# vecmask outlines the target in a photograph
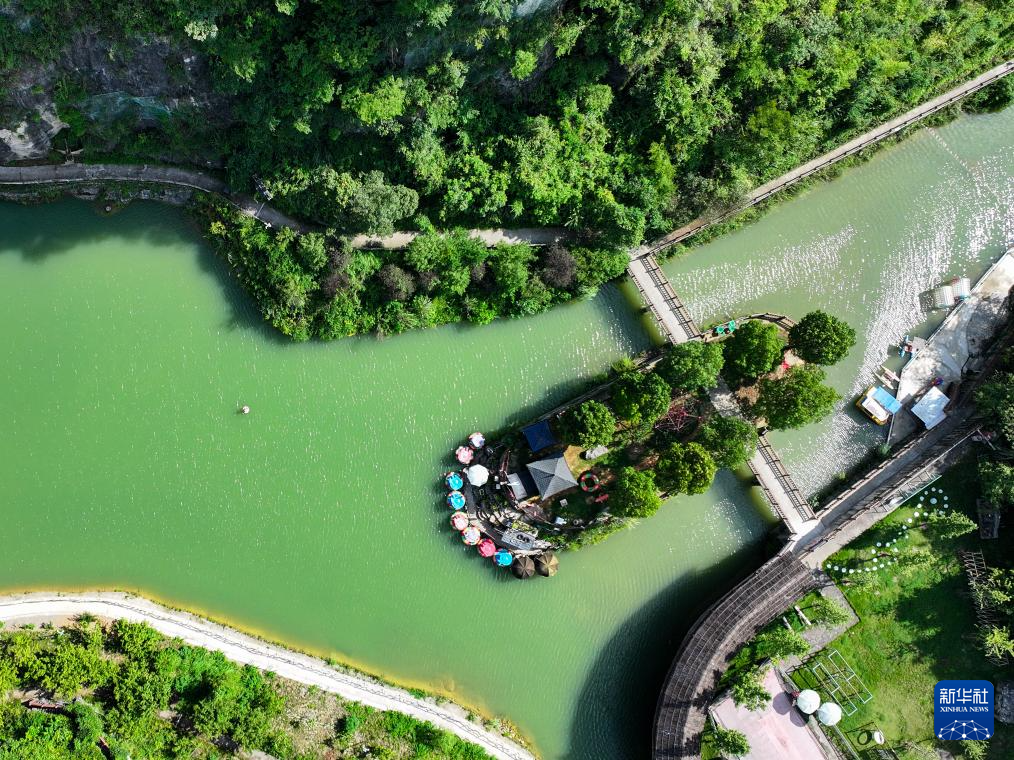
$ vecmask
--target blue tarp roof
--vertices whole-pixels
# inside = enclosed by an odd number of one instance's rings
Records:
[[[871,397],[892,414],[898,413],[902,407],[901,403],[890,393],[882,387],[877,386]]]
[[[550,428],[548,421],[544,420],[524,428],[522,431],[532,451],[537,452],[548,447],[556,444],[557,442]]]

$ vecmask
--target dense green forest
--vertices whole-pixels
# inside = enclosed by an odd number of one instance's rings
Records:
[[[490,760],[482,749],[432,725],[400,713],[379,711],[231,662],[219,653],[167,639],[146,624],[120,620],[106,626],[86,614],[68,626],[12,629],[0,632],[0,760],[104,760],[233,757],[256,749],[283,760],[368,756],[377,760],[428,758],[432,760]]]
[[[21,0],[0,6],[0,84],[18,85],[0,106],[0,123],[33,116],[15,103],[49,97],[66,126],[55,142],[86,160],[151,161],[221,167],[234,189],[251,192],[320,227],[320,235],[266,230],[219,206],[204,204],[199,211],[216,246],[255,297],[266,319],[294,339],[340,336],[533,314],[594,288],[624,271],[621,249],[738,200],[748,189],[1009,56],[1014,48],[1014,4],[1007,0],[491,0],[453,3],[446,0]],[[451,230],[471,226],[550,226],[567,228],[566,243],[543,250],[517,245],[485,250]],[[419,243],[397,253],[354,252],[341,239],[352,232],[387,233],[399,227],[425,231]],[[1014,83],[1006,80],[967,100],[967,107],[996,109],[1011,101]],[[38,82],[28,88],[23,70],[38,67]],[[135,87],[137,92],[103,92],[102,87]],[[67,60],[68,45],[89,63]],[[151,47],[161,40],[169,54]]]
[[[1007,0],[487,0],[453,3],[446,0],[19,0],[11,16],[0,16],[0,73],[13,71],[24,58],[53,56],[75,27],[94,25],[115,41],[164,35],[210,59],[212,87],[229,100],[230,129],[211,129],[206,115],[182,107],[164,117],[163,136],[127,135],[87,121],[95,112],[81,107],[91,94],[72,74],[60,82],[61,116],[96,147],[115,133],[117,151],[160,154],[174,144],[223,158],[234,187],[252,190],[259,177],[280,206],[341,231],[387,231],[423,214],[436,226],[554,225],[590,230],[622,245],[686,221],[708,208],[731,203],[757,183],[983,69],[1011,52],[1014,6]],[[108,55],[128,55],[120,43]]]

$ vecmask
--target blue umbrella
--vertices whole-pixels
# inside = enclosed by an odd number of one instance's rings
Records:
[[[465,505],[465,497],[460,491],[454,490],[447,495],[447,502],[450,507],[457,510],[463,508]]]
[[[461,489],[463,485],[463,480],[460,474],[456,472],[453,472],[447,475],[446,480],[447,487],[454,491],[457,491]]]
[[[504,567],[510,566],[514,562],[514,557],[509,551],[500,549],[494,556],[494,561],[497,566]]]

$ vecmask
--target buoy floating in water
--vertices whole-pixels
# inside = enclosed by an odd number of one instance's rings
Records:
[[[240,410],[242,414],[249,414],[250,412],[250,407],[247,405],[243,405]]]

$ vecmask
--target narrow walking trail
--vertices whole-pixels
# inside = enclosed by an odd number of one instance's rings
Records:
[[[378,709],[398,711],[431,723],[481,747],[487,753],[500,760],[535,760],[534,755],[512,741],[469,720],[464,709],[452,703],[439,704],[413,696],[405,690],[383,684],[362,675],[335,670],[322,660],[268,643],[230,628],[182,611],[173,610],[143,598],[116,592],[102,592],[65,594],[41,592],[0,596],[0,620],[8,624],[62,620],[85,613],[108,619],[122,619],[147,623],[164,635],[180,639],[188,644],[222,652],[228,659],[274,673],[281,677],[307,684]]]

